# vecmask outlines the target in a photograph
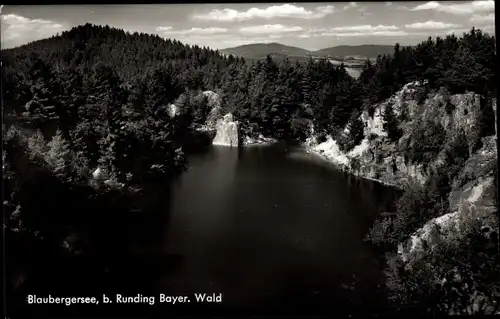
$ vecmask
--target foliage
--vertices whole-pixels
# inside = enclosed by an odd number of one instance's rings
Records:
[[[440,122],[435,122],[432,120],[425,121],[418,119],[413,131],[410,144],[409,157],[412,162],[421,163],[425,166],[436,158],[446,140],[446,132]]]
[[[369,92],[369,106],[376,102],[381,102],[410,82],[424,80],[428,82],[424,90],[418,92],[420,102],[427,96],[427,90],[443,87],[447,88],[451,94],[463,93],[467,91],[473,91],[479,94],[486,94],[495,90],[495,77],[496,63],[495,36],[484,33],[480,30],[473,28],[469,32],[465,33],[459,38],[454,34],[448,35],[444,38],[438,37],[434,39],[430,38],[414,46],[401,47],[396,44],[393,54],[379,56],[375,64],[367,62],[359,79],[366,87],[365,91]]]
[[[425,253],[419,258],[408,262],[411,266],[401,262],[400,257],[396,255],[388,257],[387,279],[387,285],[390,291],[391,299],[399,309],[409,312],[431,315],[451,315],[494,314],[499,311],[500,301],[499,295],[500,286],[496,283],[500,282],[500,261],[498,257],[498,233],[496,229],[486,234],[481,221],[474,217],[471,211],[463,213],[463,219],[460,223],[461,231],[454,240],[439,240],[440,227],[435,226],[436,235],[432,239],[436,244],[431,252]]]
[[[413,47],[395,46],[393,53],[379,56],[376,62],[367,61],[359,78],[355,80],[349,76],[343,65],[335,66],[326,60],[292,63],[286,59],[278,63],[272,57],[250,64],[241,58],[221,55],[218,51],[183,44],[178,41],[140,33],[129,33],[110,27],[87,24],[64,32],[59,36],[34,42],[17,48],[2,51],[2,95],[6,114],[14,123],[4,137],[4,171],[6,223],[8,231],[19,232],[28,238],[45,241],[55,252],[72,230],[91,236],[107,228],[86,215],[89,210],[102,215],[127,212],[127,208],[117,208],[108,203],[109,198],[123,199],[122,183],[140,185],[151,179],[168,179],[188,167],[184,150],[193,128],[211,121],[230,111],[242,125],[245,133],[252,136],[263,135],[300,143],[308,137],[311,123],[320,136],[332,135],[343,152],[348,152],[362,141],[364,128],[359,113],[366,109],[371,117],[377,103],[389,97],[409,82],[420,81],[427,83],[417,94],[422,101],[431,90],[444,87],[452,94],[472,91],[484,95],[474,144],[482,137],[495,134],[491,97],[495,95],[495,77],[496,66],[495,37],[474,29],[459,38],[453,35],[424,41]],[[419,121],[411,135],[410,148],[405,155],[415,163],[429,164],[444,150],[444,168],[432,174],[424,187],[409,186],[397,202],[395,215],[378,220],[369,235],[372,241],[392,248],[428,220],[447,212],[446,200],[450,182],[469,156],[468,138],[461,132],[447,146],[445,132],[440,123]],[[392,274],[387,281],[405,298],[405,306],[420,300],[432,307],[432,301],[418,292],[426,289],[439,298],[437,286],[422,279],[422,272],[434,269],[425,263],[412,273],[405,273],[393,259]],[[400,116],[396,117],[390,106],[384,113],[384,128],[394,142],[402,135],[398,124],[408,119],[408,107],[403,105]],[[90,187],[91,173],[98,167],[110,172],[109,184],[96,189]],[[472,256],[460,248],[447,248],[461,258],[473,265]],[[203,91],[216,91],[220,105],[211,105]],[[434,265],[438,274],[449,272],[444,263]],[[173,102],[180,112],[172,118],[169,114],[169,106]],[[484,269],[492,268],[483,255],[478,255]],[[70,206],[61,203],[60,197],[75,200]],[[452,112],[450,103],[445,101],[446,112]],[[421,285],[407,284],[411,280],[421,281]],[[489,243],[483,243],[483,249],[490,249]],[[111,185],[121,189],[115,194]],[[473,270],[474,277],[482,272]]]
[[[364,125],[362,121],[357,112],[353,112],[347,126],[348,133],[341,135],[337,138],[337,142],[341,151],[346,153],[353,149],[355,146],[360,144],[364,137],[363,133],[364,129]]]
[[[495,125],[496,127],[495,118],[495,112],[492,105],[493,102],[491,98],[481,97],[481,109],[478,120],[479,124],[479,136],[481,137],[490,136],[495,134]]]
[[[385,108],[383,113],[382,116],[384,121],[383,126],[383,130],[387,131],[389,139],[393,141],[393,142],[397,142],[400,138],[402,135],[402,130],[399,128],[397,119],[394,113],[393,108],[391,104],[388,104]]]

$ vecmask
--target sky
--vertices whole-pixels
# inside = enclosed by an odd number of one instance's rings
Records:
[[[115,27],[132,32],[142,32],[156,34],[166,38],[173,38],[188,44],[220,49],[253,43],[264,43],[277,42],[282,44],[296,46],[310,50],[315,50],[338,45],[391,44],[413,45],[431,36],[444,36],[449,33],[460,35],[474,26],[494,35],[494,0],[484,1],[442,2],[365,2],[275,3],[179,4],[117,5],[64,5],[18,6],[5,5],[1,7],[1,48],[9,48],[18,46],[28,42],[56,35],[75,26],[90,23]]]

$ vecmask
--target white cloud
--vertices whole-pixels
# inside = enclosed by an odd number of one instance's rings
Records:
[[[346,37],[350,37],[369,36],[405,36],[410,35],[406,32],[401,30],[395,31],[391,31],[387,30],[389,31],[359,32],[327,32],[320,34],[323,36],[329,36]]]
[[[285,33],[302,31],[302,28],[298,26],[284,26],[280,24],[276,24],[272,25],[263,25],[257,26],[243,27],[239,29],[240,32],[246,34],[266,34]]]
[[[335,7],[332,5],[327,5],[323,6],[320,6],[315,9],[316,13],[317,14],[313,14],[311,18],[316,19],[321,18],[327,15],[333,14],[335,11]]]
[[[156,31],[158,31],[162,32],[171,30],[173,28],[170,26],[160,26],[156,28]]]
[[[392,6],[392,2],[385,2],[385,7],[389,7]]]
[[[438,30],[454,28],[461,27],[461,25],[451,23],[437,22],[430,20],[431,21],[421,22],[417,22],[410,24],[406,24],[405,27],[411,29],[417,29],[434,30]]]
[[[490,12],[494,11],[494,0],[479,0],[481,1],[462,2],[464,3],[442,4],[435,1],[431,1],[417,6],[411,9],[411,11],[433,10],[435,11],[448,13],[458,15],[469,15],[479,13],[483,13]]]
[[[194,19],[227,22],[232,21],[244,21],[259,18],[263,19],[284,18],[315,19],[319,19],[335,12],[334,6],[330,5],[316,7],[315,11],[307,10],[303,7],[299,7],[295,5],[284,4],[279,6],[271,6],[265,9],[255,8],[256,7],[251,8],[246,11],[239,11],[227,8],[220,10],[216,9],[204,14],[194,14]]]
[[[357,7],[357,3],[355,2],[350,2],[349,4],[343,7],[343,10],[349,10],[351,8],[355,8]]]
[[[173,30],[171,26],[161,26],[156,28],[157,32],[161,32],[165,35],[211,35],[225,33],[229,30],[226,28],[216,28],[212,27],[208,28],[193,28],[186,30]]]
[[[334,36],[345,37],[368,36],[401,36],[408,35],[408,33],[399,29],[399,27],[392,25],[378,25],[374,26],[370,25],[357,25],[353,26],[348,26],[325,28],[312,28],[304,31],[299,37],[303,38],[319,36]]]
[[[484,23],[490,23],[494,24],[495,20],[494,12],[490,14],[486,15],[476,15],[478,14],[473,15],[470,19],[470,22],[475,23],[481,24]]]
[[[347,26],[330,28],[329,30],[334,31],[345,31],[350,32],[355,31],[353,32],[366,31],[374,31],[372,32],[379,31],[383,31],[396,30],[400,29],[397,26],[393,25],[385,26],[387,25],[379,25],[375,26],[369,25],[358,25],[356,26]]]
[[[357,25],[353,26],[334,27],[326,29],[313,29],[309,30],[309,34],[313,34],[323,36],[351,37],[370,36],[405,36],[409,34],[405,31],[401,30],[397,26],[393,25],[378,25],[374,26],[370,25]]]
[[[9,14],[5,15],[2,15],[1,20],[2,47],[12,47],[24,44],[28,42],[50,37],[56,34],[68,29],[67,27],[59,23],[53,21],[40,19],[32,19],[14,14]]]

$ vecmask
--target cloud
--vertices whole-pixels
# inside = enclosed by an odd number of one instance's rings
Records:
[[[186,30],[175,30],[170,26],[160,26],[156,28],[156,31],[163,33],[165,35],[211,35],[225,33],[229,30],[226,28],[216,28],[212,27],[206,28],[193,28]]]
[[[173,28],[170,26],[160,26],[156,28],[156,31],[158,31],[162,32],[171,30]]]
[[[369,25],[359,25],[355,26],[347,26],[330,28],[329,30],[332,31],[342,31],[353,32],[353,31],[357,32],[362,31],[367,32],[374,31],[372,32],[379,31],[383,31],[396,30],[400,29],[397,26],[393,25],[385,26],[387,25],[379,25],[375,26]]]
[[[304,31],[299,37],[304,38],[319,36],[329,36],[348,37],[371,36],[404,36],[409,34],[406,31],[400,30],[400,28],[394,25],[378,25],[374,26],[370,25],[357,25],[353,26],[348,26],[325,28],[312,28]]]
[[[8,14],[6,15],[2,15],[1,20],[2,28],[1,26],[2,43],[2,47],[13,47],[21,45],[25,43],[50,37],[56,34],[68,29],[67,27],[59,23],[53,21],[40,19],[32,19],[14,14]]]
[[[359,32],[325,32],[320,35],[325,36],[329,36],[346,37],[350,37],[369,36],[405,36],[410,35],[406,32],[401,30],[393,31],[391,31],[387,30],[389,31]]]
[[[409,35],[409,33],[400,29],[400,28],[394,25],[357,25],[353,26],[347,26],[326,28],[322,28],[310,29],[303,33],[300,37],[304,38],[314,36],[326,36],[349,37],[374,36],[404,36]]]
[[[204,14],[196,14],[192,17],[199,20],[219,21],[221,22],[240,21],[245,21],[258,18],[262,19],[285,18],[310,19],[319,19],[334,13],[335,9],[332,5],[319,6],[313,11],[307,10],[303,7],[299,7],[295,5],[284,4],[279,6],[270,6],[265,9],[255,8],[256,7],[251,8],[246,11],[239,11],[227,8],[220,10],[216,9]]]
[[[392,6],[392,2],[385,2],[385,7],[389,7]]]
[[[486,23],[486,24],[490,23],[494,24],[495,20],[494,12],[490,14],[486,15],[476,15],[478,14],[473,15],[470,19],[470,22],[479,24]]]
[[[349,4],[343,7],[343,10],[349,10],[351,8],[356,8],[358,6],[356,2],[349,2]]]
[[[410,24],[406,24],[405,27],[411,29],[417,29],[434,30],[438,30],[456,28],[461,27],[461,25],[451,23],[437,22],[430,20],[431,21],[421,22],[417,22]]]
[[[316,19],[325,17],[327,15],[333,14],[335,11],[335,7],[332,5],[326,5],[324,6],[320,6],[315,9],[316,12],[317,13],[312,15],[312,19]]]
[[[459,3],[449,4],[448,3],[444,4],[435,1],[431,1],[417,6],[409,10],[413,11],[432,10],[439,12],[443,12],[452,14],[457,15],[469,15],[479,13],[491,12],[494,11],[494,0],[481,0],[479,1],[475,1]]]
[[[298,26],[284,26],[280,24],[276,24],[272,25],[263,25],[257,26],[243,27],[239,29],[240,32],[246,34],[268,34],[285,33],[302,31],[302,28]]]

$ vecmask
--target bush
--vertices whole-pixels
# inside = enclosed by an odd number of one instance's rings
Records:
[[[359,117],[357,112],[353,112],[347,125],[348,133],[347,135],[343,134],[337,138],[337,142],[342,152],[346,153],[353,149],[355,146],[360,144],[364,137],[363,132],[364,134],[364,125],[362,121]]]
[[[388,256],[388,266],[386,270],[387,286],[390,292],[390,299],[397,303],[398,307],[413,311],[422,311],[428,314],[437,315],[470,314],[494,314],[499,311],[500,299],[500,260],[498,252],[498,234],[496,230],[486,234],[482,228],[482,223],[470,212],[464,214],[464,218],[459,224],[463,225],[461,233],[454,239],[439,240],[431,253],[424,254],[420,259],[410,261],[412,267],[407,267],[397,255]]]
[[[447,197],[451,188],[446,170],[431,175],[424,186],[411,182],[405,188],[402,194],[395,203],[396,209],[394,214],[390,219],[384,218],[376,220],[370,231],[367,239],[376,244],[395,248],[396,244],[402,242],[408,238],[418,229],[431,219],[445,214],[449,212],[449,207]]]
[[[424,104],[424,103],[428,96],[428,88],[424,85],[422,86],[421,86],[416,90],[416,94],[415,96],[418,104],[420,105]]]
[[[350,167],[353,172],[357,172],[359,171],[361,167],[361,163],[359,159],[357,158],[352,158],[350,161]]]
[[[464,166],[466,161],[469,157],[469,149],[466,135],[463,131],[459,131],[456,137],[447,147],[445,152],[446,158],[445,165],[448,169],[448,175],[451,181],[457,176]]]
[[[309,127],[310,121],[306,119],[300,118],[292,118],[291,121],[290,125],[292,138],[294,141],[304,141],[309,133]]]
[[[479,136],[484,137],[488,136],[495,135],[495,113],[492,106],[492,102],[491,98],[487,98],[481,97],[481,110],[478,121],[479,123]]]
[[[412,161],[418,163],[422,163],[426,167],[428,163],[429,163],[435,159],[442,148],[446,140],[446,132],[441,123],[435,123],[431,121],[424,123],[419,121],[415,127],[412,136],[412,145],[409,156]]]
[[[369,231],[364,240],[371,242],[376,245],[384,247],[389,246],[394,247],[398,243],[393,241],[393,236],[390,235],[393,231],[393,220],[389,217],[383,217],[377,219],[374,223],[372,227]]]
[[[446,114],[451,115],[455,109],[455,105],[450,102],[449,98],[445,100],[444,105],[445,110]]]
[[[322,132],[320,133],[319,133],[317,137],[317,141],[318,143],[322,143],[326,141],[327,140],[327,136],[326,133]]]
[[[403,104],[402,102],[400,113],[398,117],[399,122],[404,122],[408,120],[409,116],[409,108],[408,103],[407,101],[403,101]]]
[[[398,122],[396,117],[394,113],[392,105],[388,104],[390,105],[387,105],[382,116],[384,121],[383,126],[383,130],[387,131],[389,139],[394,142],[397,142],[401,137],[403,133],[401,129],[398,126]]]

